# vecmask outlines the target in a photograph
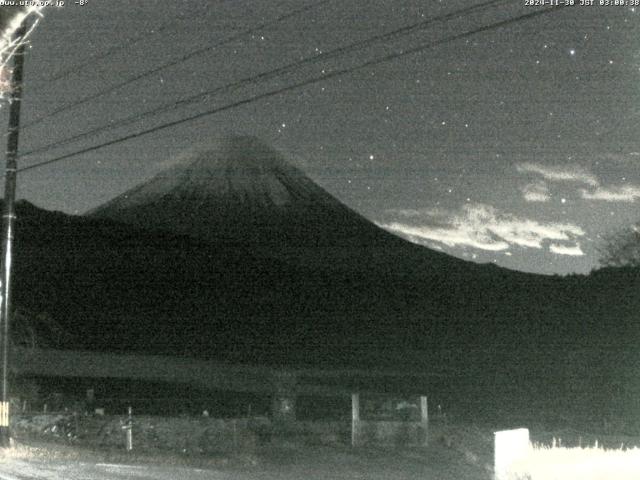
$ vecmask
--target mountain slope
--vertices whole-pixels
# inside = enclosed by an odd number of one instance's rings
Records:
[[[233,137],[223,140],[218,148],[201,152],[162,172],[154,178],[90,212],[89,216],[114,219],[141,227],[186,234],[211,242],[224,242],[233,244],[274,245],[286,243],[298,246],[314,247],[330,244],[354,243],[363,232],[371,236],[369,223],[336,200],[297,169],[286,162],[283,157],[254,138],[248,137]]]
[[[457,262],[446,255],[414,245],[381,229],[337,200],[290,164],[279,154],[253,137],[230,137],[221,141],[218,147],[185,158],[178,164],[88,213],[87,217],[111,219],[148,230],[184,234],[211,244],[248,249],[259,255],[275,257],[309,265],[332,265],[343,268],[372,267],[395,268],[398,260],[406,267],[416,268],[423,262],[452,265]],[[466,268],[466,262],[458,261],[459,268]]]

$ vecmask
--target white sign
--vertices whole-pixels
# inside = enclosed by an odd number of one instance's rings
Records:
[[[494,432],[495,439],[494,446],[494,471],[496,480],[510,480],[510,471],[513,464],[518,461],[526,457],[530,452],[529,430],[524,427],[519,429],[509,430]]]

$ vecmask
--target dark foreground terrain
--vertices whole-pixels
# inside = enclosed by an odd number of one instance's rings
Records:
[[[433,425],[429,445],[425,447],[369,446],[353,448],[344,441],[324,441],[320,439],[278,438],[258,447],[217,454],[195,455],[145,449],[144,445],[127,454],[122,448],[91,448],[79,445],[70,445],[62,439],[55,441],[30,438],[20,440],[0,458],[0,476],[3,480],[42,479],[56,480],[169,479],[199,480],[204,479],[239,480],[301,479],[444,480],[487,480],[492,478],[493,450],[493,427],[457,424],[453,425]],[[571,429],[558,429],[551,431],[538,427],[531,430],[531,440],[551,447],[554,442],[570,447],[593,445],[597,439],[600,447],[619,449],[640,445],[640,439],[610,434],[591,434]]]
[[[196,456],[164,451],[137,451],[128,454],[121,449],[100,449],[38,441],[33,439],[21,441],[0,460],[0,478],[5,479],[168,479],[181,478],[185,480],[206,479],[358,479],[440,479],[481,480],[490,477],[490,445],[486,442],[491,438],[478,430],[470,430],[468,434],[476,454],[460,445],[461,435],[454,439],[435,433],[433,442],[426,448],[400,448],[372,446],[353,448],[342,442],[324,443],[309,441],[277,439],[249,451],[239,451],[216,455]]]
[[[0,463],[0,478],[95,479],[130,478],[183,478],[187,480],[204,478],[237,479],[324,479],[328,478],[343,479],[365,478],[378,479],[488,479],[492,462],[491,429],[465,426],[455,427],[437,422],[433,423],[428,446],[370,443],[353,448],[350,444],[349,422],[332,423],[318,422],[320,429],[302,429],[300,424],[295,432],[272,431],[270,435],[262,435],[256,427],[248,430],[239,423],[238,432],[213,433],[223,420],[193,417],[137,417],[134,426],[134,449],[130,453],[124,450],[124,431],[119,427],[118,416],[109,417],[66,414],[59,414],[14,416],[12,424],[15,446]],[[309,433],[321,429],[324,433]],[[227,425],[235,420],[227,419]]]

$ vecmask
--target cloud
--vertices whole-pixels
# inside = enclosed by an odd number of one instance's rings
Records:
[[[532,163],[523,163],[516,166],[518,172],[526,172],[540,174],[546,181],[581,183],[593,188],[583,188],[579,190],[582,199],[611,202],[633,202],[640,197],[640,186],[636,185],[610,186],[602,186],[598,178],[579,165],[558,167],[548,166]],[[530,202],[544,202],[550,199],[549,187],[543,182],[536,182],[525,185],[521,190],[525,199]],[[639,156],[637,152],[630,152],[630,156]]]
[[[629,185],[629,186],[608,187],[610,188],[603,187],[590,191],[582,188],[580,191],[582,198],[589,200],[597,200],[611,202],[633,202],[640,197],[640,186]]]
[[[549,166],[532,163],[522,163],[516,167],[519,172],[540,174],[546,180],[558,182],[571,182],[582,183],[590,186],[597,187],[600,183],[596,176],[595,176],[583,167],[578,165],[557,167],[555,166]]]
[[[468,246],[484,250],[497,251],[504,250],[509,248],[509,244],[503,241],[497,241],[489,235],[484,232],[478,232],[464,226],[460,225],[450,228],[435,228],[428,226],[414,226],[393,222],[395,223],[383,224],[383,228],[402,234],[417,243],[427,240],[440,242],[450,247],[459,246]]]
[[[521,190],[526,201],[533,202],[545,202],[550,201],[551,197],[548,186],[543,182],[538,182],[525,185]]]
[[[602,186],[597,177],[579,165],[559,167],[549,166],[532,163],[522,163],[516,166],[519,172],[535,173],[542,176],[546,181],[581,183],[593,188],[580,188],[580,196],[586,200],[597,200],[607,202],[634,202],[640,198],[640,186],[636,185]],[[542,181],[525,185],[521,190],[525,200],[529,202],[547,202],[551,197],[548,186]],[[630,152],[629,156],[640,156],[640,152]],[[615,156],[620,159],[623,156]]]
[[[385,213],[398,216],[405,217],[420,217],[429,216],[433,217],[445,214],[445,210],[435,208],[413,209],[394,209],[385,209]]]
[[[421,225],[413,225],[401,222],[393,222],[380,225],[384,228],[402,235],[417,243],[425,243],[425,241],[435,241],[450,247],[470,247],[491,251],[503,251],[515,246],[542,249],[544,241],[565,242],[575,243],[575,239],[586,234],[581,228],[575,225],[560,223],[544,223],[510,214],[499,213],[494,207],[482,204],[468,204],[458,213],[449,213],[447,217],[425,218]]]
[[[560,255],[577,256],[583,256],[584,254],[581,248],[579,242],[574,245],[570,246],[552,243],[549,247],[549,249],[552,253]]]

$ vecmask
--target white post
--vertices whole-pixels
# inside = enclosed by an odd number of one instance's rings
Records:
[[[357,444],[359,439],[360,415],[359,393],[353,393],[352,396],[352,435],[351,442],[354,448]]]
[[[132,429],[133,425],[132,408],[130,405],[128,408],[128,413],[127,420],[125,425],[126,443],[126,451],[133,451],[133,442]]]
[[[511,472],[513,466],[516,462],[525,458],[530,452],[529,430],[524,427],[519,429],[509,430],[494,432],[494,474],[496,480],[506,480],[514,477]]]
[[[425,446],[428,444],[428,401],[427,396],[423,395],[420,398],[420,405],[421,421],[424,432],[424,438],[423,442]]]

